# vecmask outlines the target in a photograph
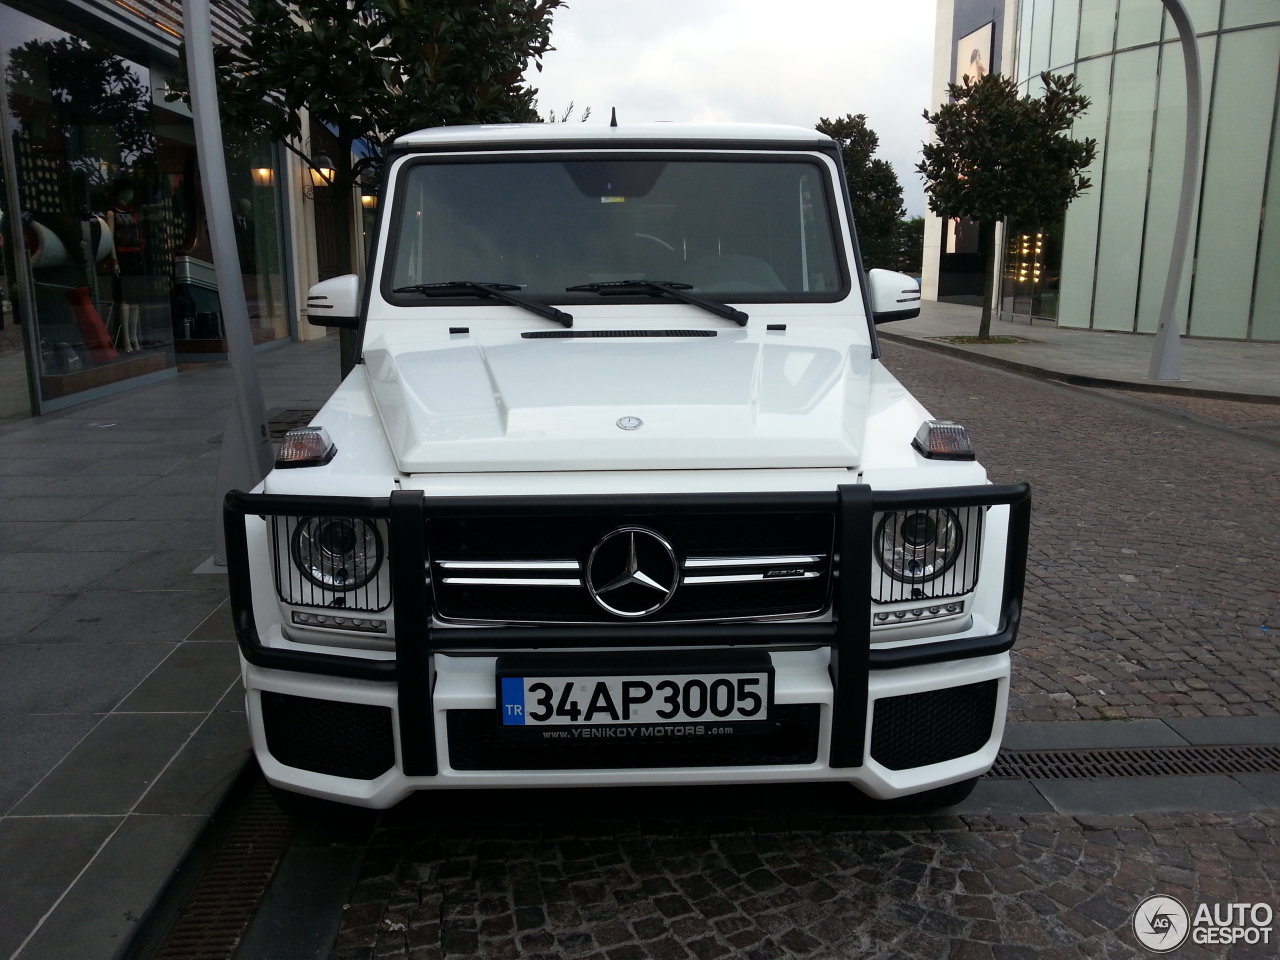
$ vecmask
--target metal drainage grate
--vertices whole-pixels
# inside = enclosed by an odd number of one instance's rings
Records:
[[[225,839],[202,875],[190,897],[154,955],[152,960],[231,960],[292,837],[295,821],[279,809],[269,795],[264,783],[258,782],[231,825]]]
[[[1001,752],[985,778],[1000,780],[1052,780],[1155,776],[1231,774],[1280,771],[1280,746],[1248,745],[1244,746],[1183,746],[1125,749],[1116,748],[1100,749]]]

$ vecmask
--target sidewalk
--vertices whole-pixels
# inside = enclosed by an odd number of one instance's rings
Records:
[[[992,319],[992,337],[1016,337],[1028,342],[1000,345],[960,345],[947,343],[937,338],[977,335],[981,312],[978,307],[922,300],[920,318],[885,324],[877,328],[877,335],[887,341],[909,342],[981,363],[1084,386],[1280,404],[1280,343],[1273,343],[1182,338],[1183,381],[1157,382],[1146,379],[1154,338],[1150,335],[1063,328],[1046,321],[1016,323]]]
[[[224,575],[192,572],[211,555],[215,472],[234,385],[230,367],[219,363],[112,399],[0,428],[0,960],[105,960],[121,956],[191,849],[210,842],[212,814],[244,765],[249,750]],[[258,356],[268,410],[318,408],[338,382],[337,338],[332,337],[264,352]]]

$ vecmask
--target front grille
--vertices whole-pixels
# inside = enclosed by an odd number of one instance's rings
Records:
[[[935,599],[965,595],[973,589],[978,577],[985,506],[936,509],[914,509],[876,514],[873,520],[873,545],[876,561],[873,574],[872,597],[876,603]],[[896,577],[890,573],[889,556],[892,552],[885,535],[909,517],[939,532],[951,525],[959,528],[959,537],[953,550],[946,554],[939,549],[942,539],[941,535],[917,548],[907,547],[908,556],[902,558],[903,568]]]
[[[264,730],[269,752],[279,762],[288,766],[334,776],[360,780],[373,780],[395,765],[395,757],[392,727],[392,711],[388,707],[307,698],[265,691],[260,694]]]
[[[877,699],[875,703],[872,732],[871,757],[890,770],[914,768],[966,756],[981,749],[990,739],[998,696],[998,680],[992,680],[917,694]]]
[[[830,513],[759,513],[750,515],[681,515],[650,517],[567,516],[503,518],[432,518],[427,526],[436,614],[445,621],[515,623],[681,622],[805,616],[821,613],[829,602],[834,522]],[[673,588],[667,603],[654,613],[632,618],[609,611],[594,600],[588,587],[592,551],[611,533],[631,527],[656,534],[670,545],[675,562],[664,569]],[[638,588],[631,597],[620,590],[611,597],[643,608],[647,588]],[[621,559],[594,579],[597,590],[625,565]]]
[[[606,740],[592,741],[543,741],[527,739],[507,739],[499,733],[495,710],[452,710],[447,713],[449,765],[457,771],[499,770],[560,770],[712,767],[810,764],[816,761],[819,730],[820,706],[816,704],[774,705],[773,716],[779,728],[771,734],[660,740],[656,742]]]
[[[366,523],[374,532],[368,543],[372,548],[367,567],[349,570],[343,566],[342,555],[327,552],[314,545],[306,554],[315,566],[310,576],[302,570],[300,540],[316,517],[272,516],[270,525],[273,553],[273,565],[277,595],[287,604],[367,612],[379,612],[389,609],[392,600],[389,564],[387,560],[388,526],[386,521],[343,517],[322,517],[317,521],[331,526],[349,524],[353,530],[363,530]],[[349,589],[339,589],[342,578],[353,584],[365,579],[364,572],[373,572],[367,581]]]

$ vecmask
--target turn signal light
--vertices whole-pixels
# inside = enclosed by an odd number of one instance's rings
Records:
[[[975,460],[975,453],[965,426],[949,421],[930,420],[923,423],[912,442],[912,446],[925,457],[931,459],[960,460]]]
[[[336,447],[323,427],[305,427],[288,431],[285,435],[274,466],[279,469],[317,466],[329,463],[336,454]]]

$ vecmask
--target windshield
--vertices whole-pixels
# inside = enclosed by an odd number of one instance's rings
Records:
[[[844,287],[828,207],[826,179],[818,162],[807,158],[729,160],[623,158],[603,160],[464,162],[420,162],[409,166],[399,181],[388,291],[422,284],[460,282],[519,285],[523,296],[554,302],[598,302],[600,297],[589,292],[565,292],[571,286],[632,280],[688,284],[689,291],[722,301],[835,300]],[[397,292],[394,302],[417,303],[421,296]]]

